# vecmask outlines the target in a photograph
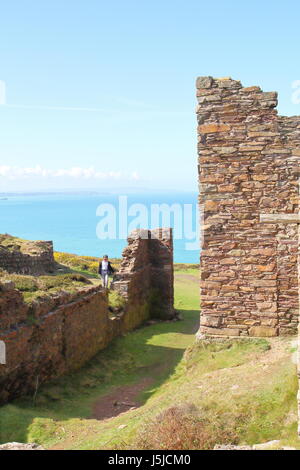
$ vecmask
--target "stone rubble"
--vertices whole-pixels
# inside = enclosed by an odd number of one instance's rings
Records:
[[[281,446],[279,440],[272,440],[274,441],[269,441],[264,443],[252,445],[231,445],[233,444],[216,445],[213,450],[225,450],[234,451],[263,450],[295,450],[297,449],[292,447],[286,446]]]
[[[14,442],[10,443],[8,443],[1,445],[0,446],[0,451],[3,450],[3,451],[8,450],[22,450],[20,451],[29,450],[39,450],[37,451],[45,450],[43,447],[38,445],[39,444],[32,443],[26,444]]]

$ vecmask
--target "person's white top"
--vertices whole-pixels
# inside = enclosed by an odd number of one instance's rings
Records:
[[[108,261],[103,260],[102,263],[102,271],[108,271]]]

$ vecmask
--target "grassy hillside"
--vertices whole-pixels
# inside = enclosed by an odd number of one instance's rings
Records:
[[[61,252],[54,252],[54,257],[56,262],[64,267],[69,267],[72,271],[76,271],[79,273],[83,273],[92,277],[98,277],[99,258],[88,256],[78,256],[78,255]],[[121,260],[122,259],[112,258],[110,260],[114,268],[118,270],[120,266]]]
[[[33,441],[53,449],[156,448],[211,448],[217,443],[256,443],[279,438],[285,443],[296,445],[297,405],[296,401],[297,385],[295,366],[292,361],[293,349],[289,338],[262,339],[246,340],[218,343],[205,341],[195,344],[194,340],[199,321],[198,269],[185,267],[175,270],[176,307],[181,311],[182,321],[150,324],[114,341],[106,350],[101,352],[81,370],[44,386],[39,390],[35,403],[31,397],[21,399],[0,408],[0,442],[16,441],[27,442]]]

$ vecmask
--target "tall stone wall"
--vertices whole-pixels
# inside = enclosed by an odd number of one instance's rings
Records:
[[[290,334],[297,331],[299,305],[297,260],[298,248],[298,224],[261,224],[259,214],[290,214],[299,212],[299,191],[298,187],[300,148],[300,117],[282,117],[277,115],[277,94],[273,92],[264,92],[257,86],[244,88],[239,81],[228,79],[214,79],[210,77],[198,77],[197,82],[199,175],[202,234],[201,269],[201,306],[200,335],[253,336],[270,336]]]
[[[154,229],[150,231],[151,239],[149,246],[151,266],[151,280],[152,296],[151,303],[153,310],[153,316],[157,316],[164,319],[171,318],[174,314],[174,277],[173,254],[173,233],[172,229],[167,228],[165,229]]]
[[[6,364],[0,364],[0,404],[26,393],[31,393],[41,384],[80,367],[98,352],[103,349],[115,338],[141,325],[145,320],[159,316],[163,319],[169,319],[173,314],[173,256],[172,233],[164,229],[150,232],[141,231],[135,232],[129,237],[129,245],[124,251],[124,257],[118,278],[113,287],[120,292],[126,300],[123,312],[116,316],[110,315],[107,292],[99,286],[90,286],[82,288],[73,293],[63,292],[26,304],[20,291],[16,290],[11,281],[0,282],[0,341],[4,341],[6,348]],[[143,238],[141,233],[147,233],[150,237]]]

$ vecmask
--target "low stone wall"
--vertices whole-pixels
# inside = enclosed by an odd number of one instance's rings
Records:
[[[73,293],[63,292],[34,301],[30,304],[26,304],[20,291],[16,290],[12,282],[0,283],[0,340],[6,344],[6,364],[0,365],[0,404],[27,393],[33,393],[40,384],[67,373],[80,367],[106,346],[116,337],[139,326],[147,319],[159,317],[165,320],[173,315],[173,261],[172,234],[168,235],[169,231],[151,231],[151,237],[143,238],[140,231],[132,234],[129,238],[129,245],[124,251],[124,256],[118,279],[112,286],[126,298],[124,311],[113,319],[110,315],[107,292],[99,286],[91,286],[82,288]]]
[[[109,319],[107,294],[98,287],[91,287],[79,290],[75,295],[65,293],[36,302],[30,307],[23,302],[21,293],[10,286],[5,286],[0,302],[1,309],[0,332],[0,340],[4,341],[6,346],[6,365],[0,365],[0,404],[23,394],[30,393],[40,384],[81,366],[107,345],[117,333],[114,328],[114,323]]]
[[[50,241],[32,242],[30,248],[29,252],[24,251],[23,247],[18,248],[15,241],[13,248],[9,249],[5,246],[1,245],[1,239],[0,241],[0,267],[10,273],[29,274],[36,275],[46,273],[52,273],[55,269],[55,264],[53,250],[53,243]]]

